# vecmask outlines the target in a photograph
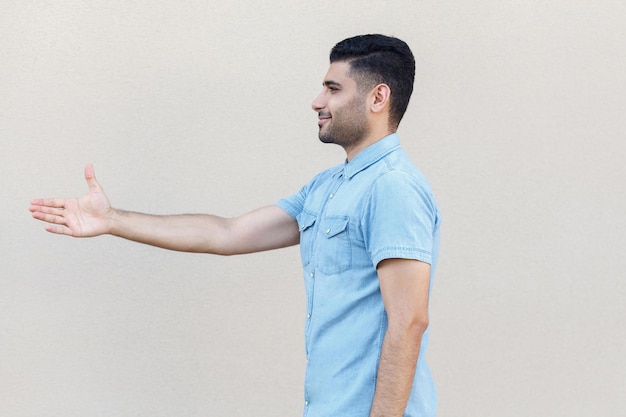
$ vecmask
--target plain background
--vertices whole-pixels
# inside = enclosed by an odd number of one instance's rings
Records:
[[[229,1],[59,1],[3,0],[0,4],[0,197],[3,205],[0,232],[0,413],[1,417],[100,416],[298,416],[302,408],[304,295],[297,247],[240,258],[167,252],[109,237],[81,240],[47,234],[26,210],[31,197],[76,197],[84,194],[83,165],[94,162],[97,175],[116,207],[155,213],[206,212],[234,216],[295,192],[317,172],[344,159],[341,148],[318,143],[315,113],[310,108],[328,65],[328,51],[338,41],[351,35],[380,32],[407,40],[417,59],[416,90],[400,130],[402,144],[431,181],[443,214],[443,243],[431,303],[431,344],[428,354],[440,395],[440,416],[623,416],[626,409],[626,273],[626,2],[605,0],[513,1]]]

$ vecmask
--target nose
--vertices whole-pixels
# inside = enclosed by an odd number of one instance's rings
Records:
[[[323,98],[324,92],[322,91],[313,101],[311,105],[312,109],[316,112],[318,112],[322,110],[325,106],[325,101]]]

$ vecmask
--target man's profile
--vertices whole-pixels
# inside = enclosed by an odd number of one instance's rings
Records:
[[[319,140],[342,146],[346,153],[345,162],[321,172],[294,194],[272,204],[234,218],[203,214],[162,216],[125,211],[113,207],[96,179],[92,165],[87,165],[84,171],[89,193],[78,199],[34,199],[30,206],[32,217],[47,222],[46,231],[78,237],[90,237],[108,234],[171,250],[228,255],[256,252],[299,244],[306,292],[305,345],[307,360],[304,394],[304,415],[310,417],[350,417],[435,416],[437,401],[433,382],[424,356],[428,339],[428,307],[430,286],[438,256],[440,215],[428,182],[402,149],[396,131],[409,103],[415,77],[415,60],[407,44],[396,38],[380,35],[364,35],[345,39],[333,47],[330,54],[330,66],[323,80],[321,93],[311,103],[318,116]]]

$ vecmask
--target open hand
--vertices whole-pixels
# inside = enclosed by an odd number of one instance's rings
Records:
[[[45,228],[48,232],[76,237],[91,237],[109,233],[111,216],[115,213],[101,186],[96,180],[93,165],[89,164],[85,167],[84,174],[89,190],[84,197],[72,199],[35,199],[31,201],[29,210],[34,218],[49,223]]]

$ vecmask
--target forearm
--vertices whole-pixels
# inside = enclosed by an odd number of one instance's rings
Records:
[[[402,417],[411,392],[423,332],[422,328],[417,328],[410,331],[402,331],[396,332],[388,329],[384,339],[378,371],[374,399],[369,417]]]
[[[230,220],[222,217],[201,214],[165,215],[153,215],[113,209],[109,221],[109,234],[130,240],[162,248],[178,251],[223,254],[230,254],[232,250],[230,246],[228,237]]]

